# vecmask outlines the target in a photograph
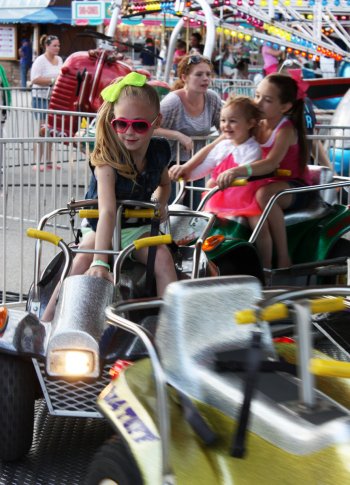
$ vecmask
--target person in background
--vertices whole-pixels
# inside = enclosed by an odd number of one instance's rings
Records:
[[[145,44],[142,51],[140,55],[140,59],[142,63],[143,66],[151,67],[155,67],[157,64],[157,57],[159,54],[159,49],[155,46],[154,41],[151,37],[147,37],[149,38],[146,38]]]
[[[166,137],[171,143],[171,158],[172,164],[186,162],[191,156],[192,150],[197,151],[206,144],[205,140],[193,141],[191,137],[198,136],[209,136],[212,127],[219,129],[222,102],[218,94],[208,88],[210,84],[213,71],[211,60],[201,55],[186,55],[180,62],[178,68],[178,79],[173,86],[171,92],[165,96],[161,102],[161,112],[162,116],[161,127],[156,130],[156,135]],[[194,198],[194,208],[200,201],[200,193],[195,193]],[[173,183],[170,201],[174,201],[176,184]],[[200,179],[194,184],[199,187],[204,187],[204,179]],[[177,158],[177,145],[176,141],[180,143],[179,160]]]
[[[2,92],[0,98],[0,103],[4,106],[11,106],[12,102],[11,95],[11,91],[10,84],[9,84],[6,72],[3,66],[0,63],[0,88],[2,88]],[[0,122],[1,124],[5,123],[5,122],[7,118],[7,113],[8,113],[6,109],[4,109],[0,111]]]
[[[219,64],[221,64],[221,71],[219,68],[220,75],[224,78],[231,78],[234,74],[235,67],[236,63],[236,57],[234,53],[234,46],[231,44],[225,44],[224,46],[222,59],[219,60]]]
[[[203,54],[204,49],[204,45],[202,43],[202,37],[200,33],[198,32],[194,32],[191,36],[189,53],[192,54],[197,54],[195,53]]]
[[[33,55],[32,46],[28,39],[22,39],[21,46],[18,51],[19,56],[21,85],[22,88],[26,88],[27,84],[27,76],[30,69],[32,65],[32,61]]]
[[[33,91],[32,108],[47,109],[48,107],[49,88],[53,86],[60,72],[63,62],[62,58],[58,55],[60,50],[60,43],[58,37],[54,35],[43,35],[40,39],[40,44],[44,49],[44,53],[37,57],[32,66],[30,77]]]
[[[263,66],[265,76],[278,71],[279,67],[279,60],[283,53],[283,51],[265,43],[262,48]]]
[[[60,72],[63,62],[62,58],[59,56],[60,44],[58,37],[54,35],[43,35],[40,39],[40,44],[44,50],[44,53],[37,57],[34,62],[31,69],[32,95],[32,107],[36,109],[48,110],[48,102],[50,89],[54,84]],[[47,160],[40,164],[39,170],[52,169],[51,156],[51,143],[47,151]],[[41,124],[39,136],[45,136],[46,130],[45,124]],[[40,153],[40,161],[42,161],[44,154],[43,143],[39,143]],[[46,113],[40,113],[39,118],[42,123],[45,121]],[[33,169],[38,168],[34,164]],[[58,164],[55,168],[60,168]]]
[[[248,80],[249,78],[249,63],[250,65],[249,59],[245,58],[241,58],[237,63],[233,71],[232,78],[232,79],[243,80]]]
[[[178,65],[181,59],[187,54],[186,49],[186,43],[183,39],[178,39],[176,44],[176,48],[174,54],[173,60],[173,64],[174,76],[177,76],[177,71]]]

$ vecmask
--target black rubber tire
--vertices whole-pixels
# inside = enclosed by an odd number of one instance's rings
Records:
[[[85,485],[98,485],[104,480],[108,479],[113,481],[118,485],[142,485],[143,481],[137,466],[128,449],[123,443],[119,437],[114,436],[114,437],[107,441],[96,453],[89,467],[87,477],[85,481]]]
[[[31,447],[33,438],[34,416],[35,392],[35,374],[33,366],[31,362],[23,361],[14,356],[0,354],[0,460],[9,461],[15,461],[25,456]]]

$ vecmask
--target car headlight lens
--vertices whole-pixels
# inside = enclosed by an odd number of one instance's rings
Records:
[[[83,350],[59,350],[51,352],[48,370],[49,375],[64,376],[88,376],[92,374],[94,370],[94,355],[92,352]]]

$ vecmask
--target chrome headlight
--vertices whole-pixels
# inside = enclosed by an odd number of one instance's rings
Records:
[[[50,352],[47,367],[48,374],[52,376],[81,377],[95,377],[95,360],[94,353],[88,350],[54,350]]]

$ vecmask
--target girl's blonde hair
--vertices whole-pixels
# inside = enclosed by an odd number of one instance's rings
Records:
[[[126,178],[136,181],[137,172],[131,156],[129,152],[122,143],[110,123],[114,116],[114,107],[121,99],[128,98],[132,98],[144,102],[148,102],[151,107],[154,108],[155,114],[159,114],[160,110],[160,104],[157,92],[154,88],[146,83],[143,87],[138,87],[127,85],[122,89],[118,98],[115,102],[105,101],[99,109],[96,125],[96,140],[95,147],[91,155],[91,164],[94,166],[101,166],[107,164],[117,170],[119,174]]]
[[[240,109],[242,116],[248,121],[253,120],[257,121],[255,125],[251,130],[251,135],[255,135],[255,132],[259,122],[262,118],[262,114],[260,110],[252,98],[250,98],[247,96],[238,96],[231,94],[223,105],[222,110],[228,108],[236,107]]]

